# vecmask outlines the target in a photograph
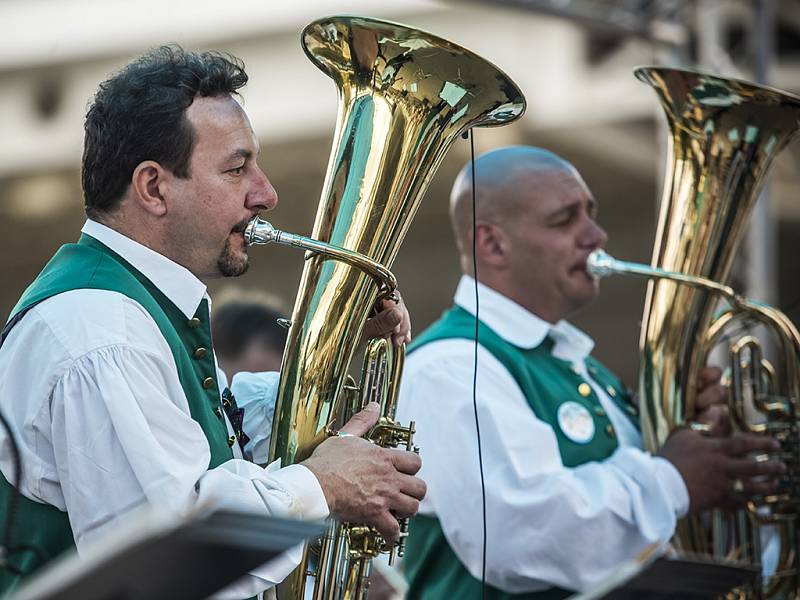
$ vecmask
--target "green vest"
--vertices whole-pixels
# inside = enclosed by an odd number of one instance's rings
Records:
[[[520,348],[503,339],[485,324],[479,323],[479,343],[495,357],[511,374],[520,388],[537,418],[551,425],[556,436],[563,464],[570,468],[592,461],[600,461],[610,456],[617,447],[616,433],[593,389],[572,367],[571,363],[551,356],[553,343],[548,339],[534,349]],[[481,598],[481,582],[472,576],[450,547],[436,518],[427,516],[416,516],[411,521],[404,562],[409,586],[409,600],[442,600],[454,598],[469,600]],[[448,311],[412,343],[409,352],[437,340],[457,338],[473,340],[475,336],[475,319],[465,310],[456,306]],[[559,426],[558,410],[565,402],[575,402],[586,408],[594,423],[594,436],[584,444],[573,441]],[[590,357],[586,359],[587,369],[594,381],[601,385],[624,412],[633,418],[635,412],[627,392],[618,379],[597,361]],[[520,594],[506,593],[487,584],[487,599],[492,600],[520,599],[551,600],[565,598],[575,592],[553,587],[543,591]]]
[[[12,312],[9,322],[43,300],[67,291],[79,289],[97,289],[119,292],[139,303],[155,321],[170,348],[177,367],[180,382],[187,398],[192,418],[199,423],[208,440],[211,456],[208,468],[213,468],[234,457],[230,446],[236,441],[229,438],[224,420],[211,343],[208,304],[204,299],[194,318],[187,320],[184,314],[144,276],[117,254],[92,237],[83,234],[78,243],[63,246],[24,293]],[[17,494],[17,510],[10,547],[27,549],[13,552],[9,561],[23,575],[17,575],[0,568],[0,594],[12,591],[20,581],[41,567],[43,563],[75,545],[67,514],[50,505],[32,501]],[[0,473],[0,506],[7,509],[13,488]],[[5,537],[5,520],[0,525],[0,541]]]

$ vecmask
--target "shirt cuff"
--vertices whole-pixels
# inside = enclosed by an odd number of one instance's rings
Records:
[[[265,469],[273,479],[279,483],[294,499],[290,511],[290,516],[298,519],[309,520],[323,520],[329,516],[329,508],[324,493],[318,480],[308,468],[298,464],[280,468],[280,459],[269,464]]]
[[[658,456],[653,456],[653,461],[657,472],[656,477],[663,485],[665,490],[674,501],[675,511],[676,518],[683,518],[688,513],[690,501],[687,488],[683,479],[676,467],[670,461]]]

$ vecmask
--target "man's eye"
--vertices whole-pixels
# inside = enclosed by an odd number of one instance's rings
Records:
[[[240,175],[244,170],[244,165],[242,165],[242,166],[231,169],[226,172],[236,175]]]
[[[562,227],[570,225],[574,219],[574,215],[570,213],[554,221],[553,224],[554,227]]]

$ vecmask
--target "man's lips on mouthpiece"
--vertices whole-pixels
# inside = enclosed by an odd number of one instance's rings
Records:
[[[572,272],[577,272],[579,271],[586,272],[586,260],[583,260],[573,265],[570,270]]]
[[[235,226],[231,231],[232,233],[237,234],[243,234],[249,222],[249,220],[244,220]]]
[[[587,269],[587,259],[583,259],[572,267],[570,269],[570,273],[573,274],[579,273],[584,275],[590,278],[595,279],[595,278]]]

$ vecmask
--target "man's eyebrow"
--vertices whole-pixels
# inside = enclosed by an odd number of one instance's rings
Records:
[[[576,201],[566,204],[554,210],[549,216],[549,218],[557,218],[563,215],[575,212],[580,209],[584,202],[576,200]],[[586,201],[586,207],[589,213],[597,212],[598,204],[594,197],[589,197]]]
[[[577,201],[563,205],[559,207],[551,212],[547,217],[551,219],[557,218],[565,214],[571,213],[579,209],[581,203]]]
[[[254,154],[251,150],[242,148],[234,151],[227,157],[226,162],[231,162],[237,159],[243,159],[248,160],[253,158]]]

